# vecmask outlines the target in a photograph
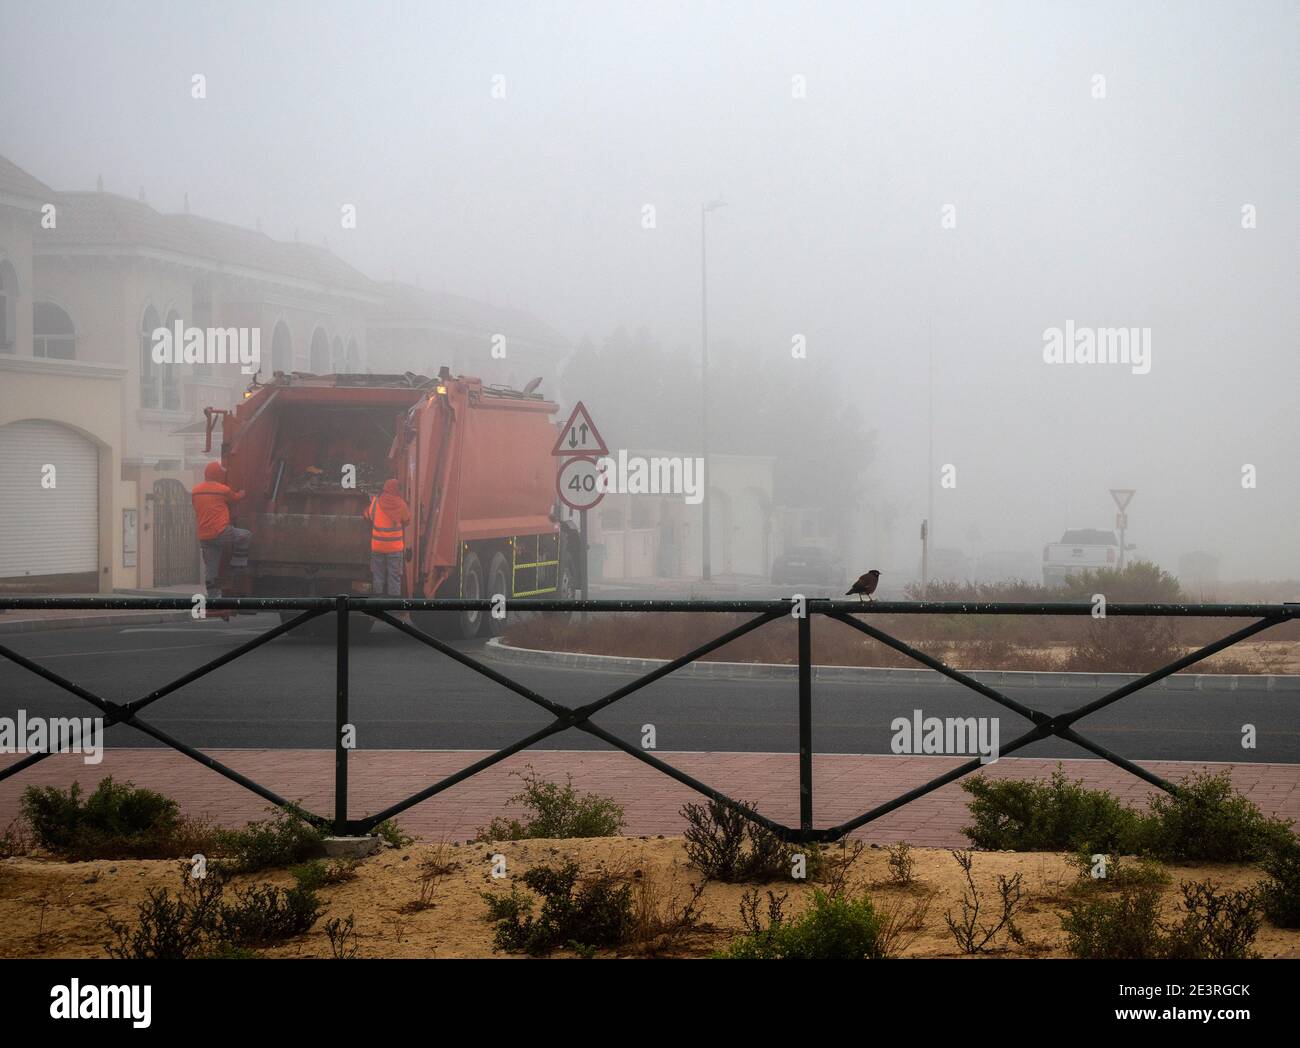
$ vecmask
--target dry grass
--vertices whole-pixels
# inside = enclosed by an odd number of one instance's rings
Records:
[[[930,919],[930,910],[939,893],[935,888],[913,897],[897,896],[888,899],[879,906],[882,921],[878,944],[884,958],[904,957],[925,930]]]
[[[0,834],[0,859],[5,859],[17,856],[24,856],[30,854],[33,849],[33,840],[30,830],[24,820],[20,818],[14,818]]]
[[[409,914],[431,909],[436,906],[435,900],[441,883],[461,866],[453,857],[453,847],[444,839],[428,847],[423,856],[416,865],[418,890],[416,898],[403,904],[398,909],[399,914]]]
[[[700,876],[688,882],[685,868],[676,864],[664,868],[643,860],[631,873],[633,925],[630,947],[633,952],[648,956],[663,956],[681,953],[706,929],[702,924],[702,899],[708,882]]]
[[[871,616],[872,624],[959,669],[1112,672],[1144,672],[1156,667],[1151,660],[1167,653],[1169,660],[1238,629],[1242,620],[1214,619],[1175,619],[1166,644],[1155,654],[1144,640],[1152,620],[1130,618],[1109,620],[1100,626],[1120,644],[1097,644],[1098,625],[1087,617]],[[518,647],[643,658],[673,658],[753,618],[744,614],[597,614],[585,625],[564,622],[557,616],[538,615],[512,625],[504,639]],[[1273,628],[1265,641],[1245,642],[1205,661],[1194,671],[1214,673],[1300,673],[1300,621]],[[843,624],[821,618],[813,631],[813,664],[919,669],[919,663]],[[758,662],[793,665],[797,658],[796,623],[784,616],[705,656],[706,661]]]

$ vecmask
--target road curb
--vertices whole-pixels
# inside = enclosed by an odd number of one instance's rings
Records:
[[[486,644],[494,658],[514,663],[543,664],[602,671],[649,673],[670,660],[614,656],[520,648],[494,638]],[[1141,674],[1016,671],[971,671],[967,674],[980,682],[995,687],[1094,687],[1111,689],[1140,678]],[[1232,690],[1300,692],[1300,675],[1240,675],[1188,674],[1164,678],[1152,686],[1180,691],[1201,690],[1210,687]],[[846,666],[813,666],[812,680],[961,687],[958,683],[930,669],[881,668]],[[678,669],[676,674],[711,679],[797,679],[798,666],[784,664],[696,661]]]
[[[10,622],[4,621],[4,615],[0,614],[0,635],[37,632],[55,629],[65,629],[127,625],[149,625],[190,619],[190,611],[173,611],[148,614],[133,612],[121,614],[101,614],[43,619],[22,619]]]

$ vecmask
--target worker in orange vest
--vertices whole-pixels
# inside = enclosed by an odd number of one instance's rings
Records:
[[[378,596],[401,596],[404,553],[404,526],[412,520],[409,508],[398,492],[398,480],[390,479],[385,482],[382,493],[372,499],[365,513],[365,518],[371,521],[371,554],[372,594]]]
[[[251,531],[231,526],[230,505],[242,499],[246,492],[232,490],[226,483],[226,471],[219,462],[212,461],[205,466],[205,480],[193,487],[191,496],[196,518],[196,529],[202,552],[206,592],[209,599],[222,596],[218,583],[222,556],[226,546],[232,546],[231,568],[233,573],[242,573],[247,570]]]

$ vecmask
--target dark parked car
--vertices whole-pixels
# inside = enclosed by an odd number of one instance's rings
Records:
[[[843,566],[829,550],[821,547],[791,547],[776,558],[773,564],[772,581],[777,584],[800,583],[813,583],[836,586],[844,582],[845,578]]]

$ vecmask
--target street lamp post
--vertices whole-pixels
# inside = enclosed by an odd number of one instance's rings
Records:
[[[708,323],[707,300],[707,214],[726,205],[722,200],[714,200],[701,206],[701,303],[702,351],[702,404],[701,409],[702,431],[702,457],[704,468],[702,510],[702,579],[708,582],[711,578],[711,552],[709,494],[710,472],[708,462]]]

